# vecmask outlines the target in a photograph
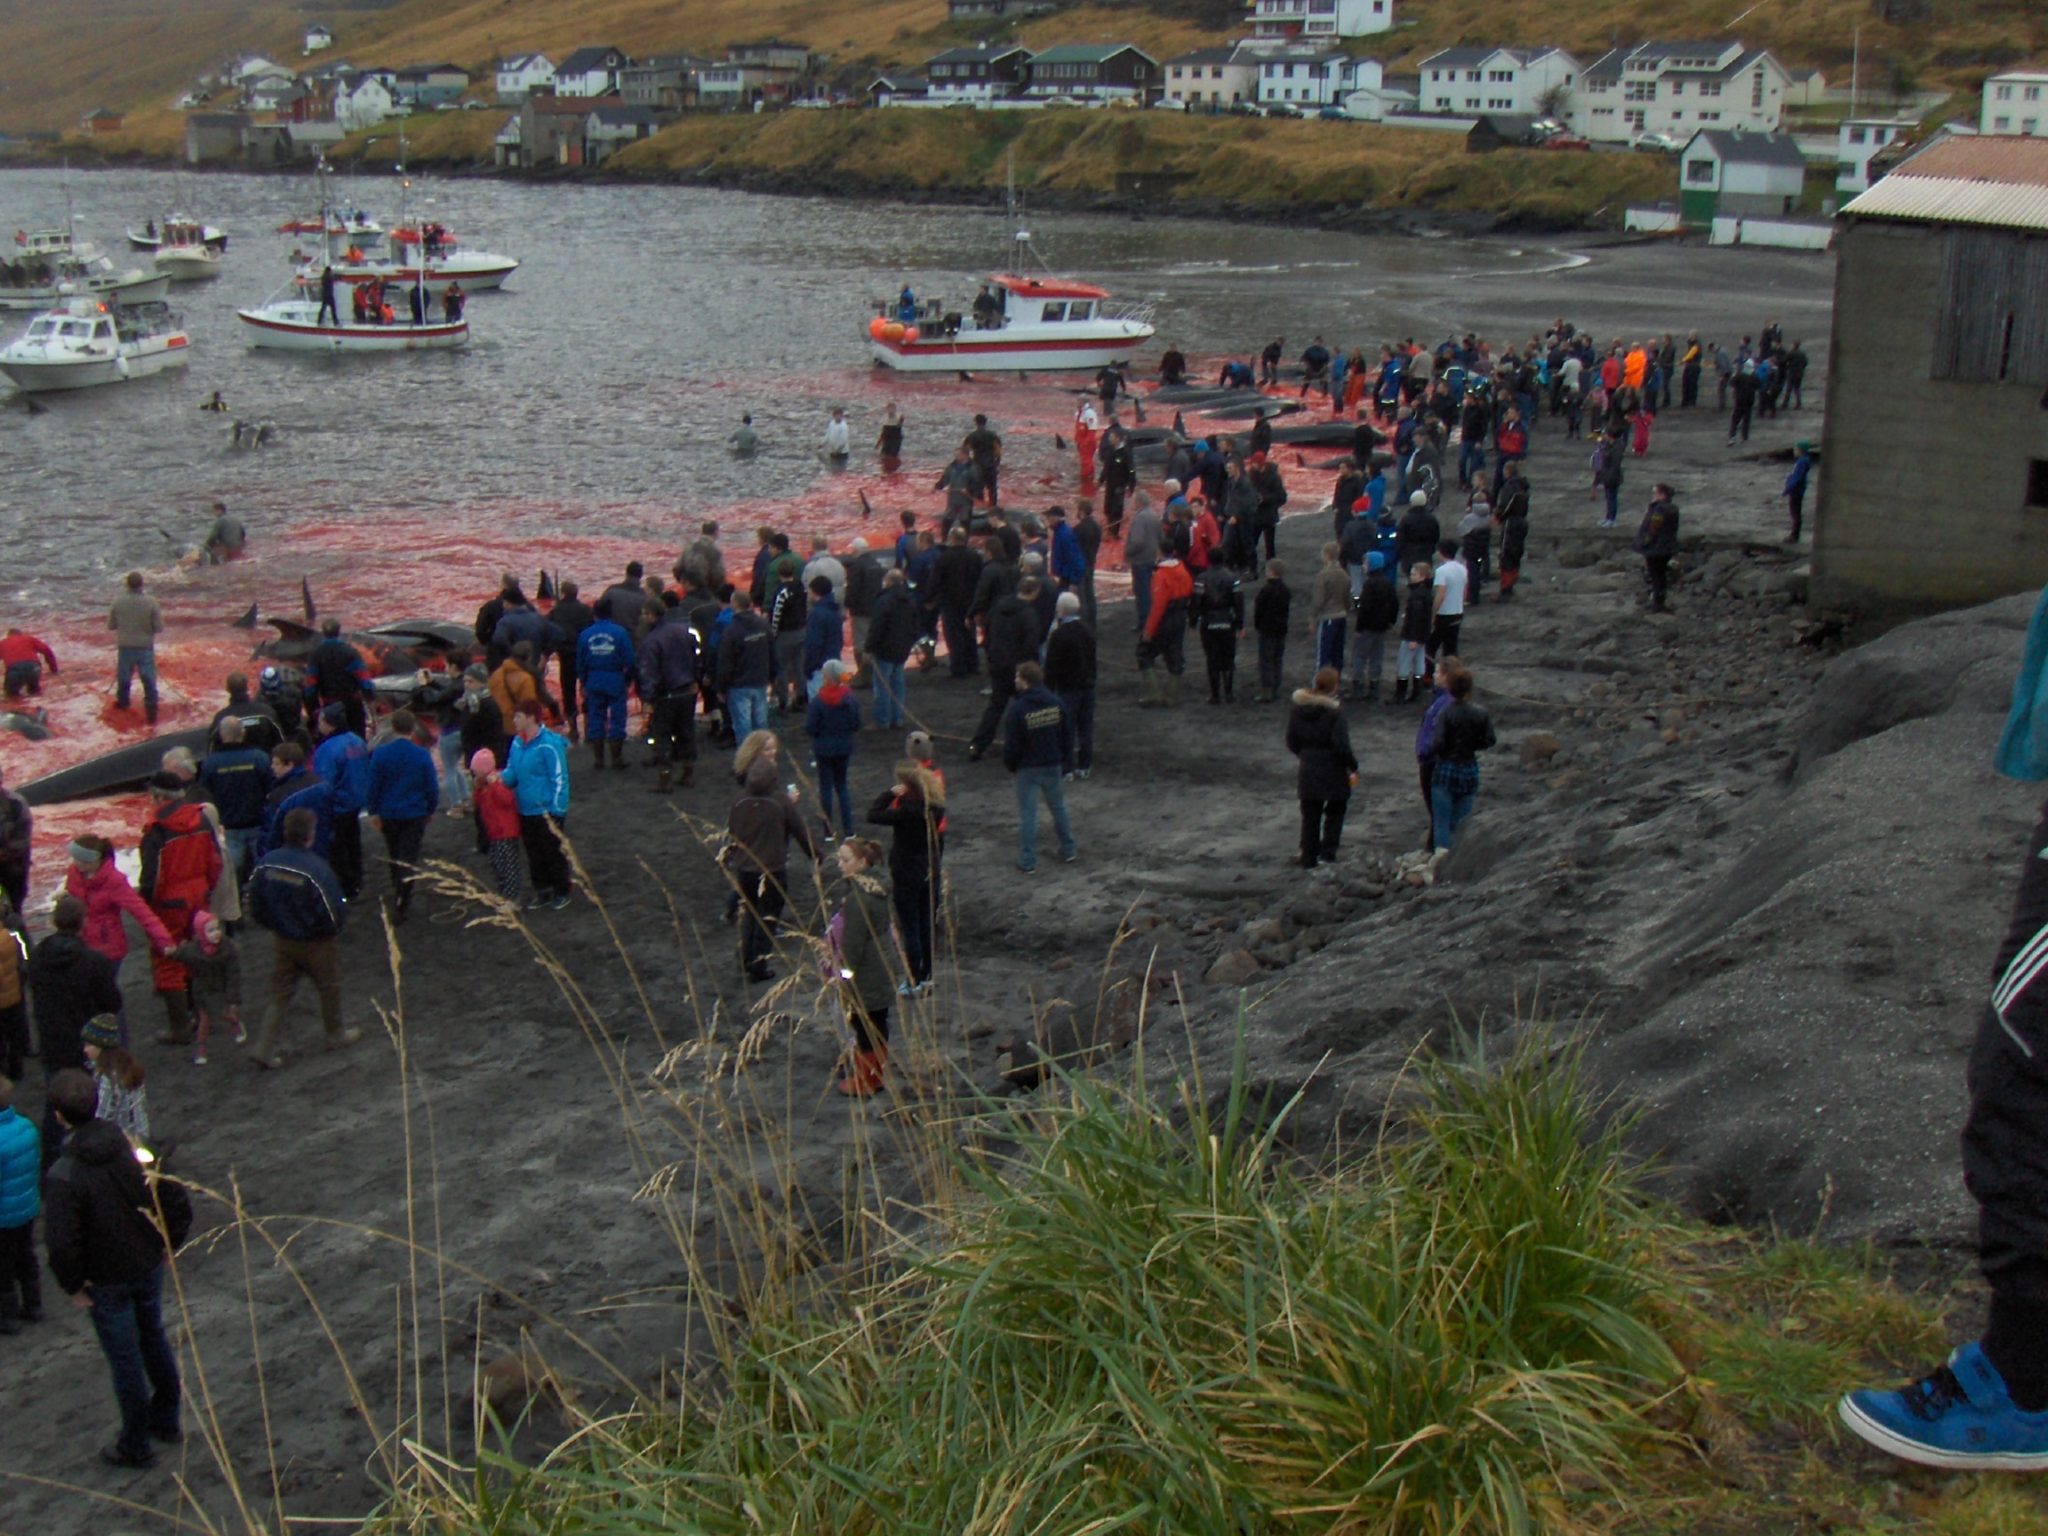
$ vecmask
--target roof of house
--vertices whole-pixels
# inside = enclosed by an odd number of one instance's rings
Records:
[[[628,56],[617,48],[604,45],[579,47],[556,69],[559,75],[573,75],[611,66],[614,58],[622,62],[628,61]]]
[[[1784,133],[1750,133],[1738,131],[1701,129],[1697,131],[1686,147],[1704,139],[1723,163],[1770,165],[1805,172],[1807,160],[1792,135]]]
[[[594,109],[594,103],[601,101],[608,103],[617,102],[617,97],[595,98],[564,96],[549,93],[537,93],[527,97],[526,106],[538,115],[584,115]]]
[[[1467,68],[1477,66],[1498,55],[1505,55],[1523,65],[1541,56],[1558,50],[1549,47],[1530,49],[1502,46],[1460,46],[1443,49],[1419,61],[1418,68]]]
[[[926,64],[991,61],[1007,57],[1019,53],[1030,55],[1030,50],[1018,43],[1005,46],[989,47],[964,46],[946,50],[929,58]]]
[[[1239,51],[1234,45],[1197,49],[1175,56],[1164,61],[1168,66],[1179,65],[1218,65],[1229,64],[1237,59]],[[1257,55],[1247,57],[1246,62],[1256,62]]]
[[[1892,172],[1842,208],[1842,217],[1876,217],[1928,223],[1959,223],[2048,232],[2048,138],[2002,136],[1944,137],[1900,163]]]
[[[1260,60],[1262,74],[1267,66],[1299,63],[1314,66],[1353,62],[1353,56],[1338,50],[1327,50],[1308,54],[1299,53],[1262,56]]]
[[[1033,64],[1102,63],[1126,51],[1137,53],[1149,62],[1155,62],[1149,54],[1129,43],[1110,43],[1106,44],[1061,44],[1045,50],[1034,57]]]
[[[100,105],[84,115],[86,120],[109,118],[119,119],[124,115],[120,112]]]
[[[625,127],[656,126],[660,120],[652,108],[642,105],[608,105],[594,108],[589,113],[590,119],[604,126]]]
[[[418,77],[441,73],[460,74],[467,78],[467,71],[460,66],[445,62],[408,65],[402,67],[395,72],[399,77]]]
[[[233,128],[237,129],[248,126],[251,120],[248,114],[239,112],[223,112],[219,113],[197,113],[188,115],[185,121],[188,129],[194,127],[220,129]]]
[[[2027,68],[2000,71],[1988,77],[1987,81],[2019,81],[2023,80],[2048,81],[2048,68]]]
[[[1487,112],[1475,116],[1475,129],[1484,127],[1503,139],[1521,139],[1530,137],[1534,124],[1539,120],[1536,115],[1500,112]]]
[[[879,88],[894,94],[903,94],[928,90],[928,82],[924,76],[906,73],[884,73],[876,76],[867,88],[870,93]]]
[[[1683,58],[1719,59],[1735,41],[1731,39],[1697,40],[1648,41],[1634,45],[1627,50],[1629,55],[1647,59]]]
[[[1633,57],[1654,60],[1719,60],[1732,44],[1732,40],[1720,42],[1649,42],[1611,49],[1587,65],[1582,72],[1583,79],[1591,83],[1612,83],[1620,78],[1625,62]],[[1766,50],[1744,50],[1726,67],[1713,67],[1710,73],[1724,75],[1742,68],[1764,54]]]
[[[552,70],[554,66],[544,53],[526,53],[499,60],[498,68],[503,71],[518,71],[537,65]]]

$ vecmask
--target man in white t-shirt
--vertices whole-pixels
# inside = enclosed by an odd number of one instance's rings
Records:
[[[1446,539],[1440,542],[1436,556],[1432,600],[1432,625],[1426,648],[1426,675],[1433,675],[1438,657],[1458,655],[1459,632],[1466,604],[1469,573],[1461,558],[1457,540]]]

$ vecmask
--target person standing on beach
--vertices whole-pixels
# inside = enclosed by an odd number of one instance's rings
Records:
[[[322,740],[312,756],[312,773],[322,786],[321,824],[325,829],[326,853],[346,899],[353,901],[360,893],[365,875],[361,839],[361,817],[368,791],[368,748],[361,735],[348,729],[343,705],[332,704],[321,710],[316,723]],[[275,786],[266,802],[274,810],[278,802]]]
[[[1454,538],[1440,541],[1432,585],[1432,624],[1426,651],[1426,667],[1433,672],[1439,656],[1456,656],[1470,581],[1470,571],[1464,563],[1459,544]]]
[[[156,636],[164,630],[163,612],[156,600],[145,592],[145,576],[138,571],[126,574],[123,591],[109,609],[108,628],[114,632],[116,641],[116,708],[125,711],[130,707],[132,681],[139,674],[143,689],[146,722],[153,727],[158,721],[159,698],[155,651]]]
[[[1439,853],[1450,849],[1476,798],[1480,780],[1477,754],[1494,746],[1496,737],[1487,712],[1469,700],[1474,685],[1471,672],[1452,656],[1439,664],[1437,681],[1449,700],[1434,724],[1430,789],[1433,849]]]
[[[743,973],[749,982],[762,983],[773,980],[771,931],[787,904],[787,853],[792,842],[815,861],[818,847],[795,805],[792,791],[784,791],[773,756],[756,756],[746,769],[743,791],[728,813],[726,868],[737,884],[742,918],[740,952]]]
[[[838,1082],[836,1092],[849,1097],[868,1097],[882,1089],[888,1056],[889,1009],[895,997],[890,976],[890,901],[875,873],[883,855],[880,845],[869,838],[849,836],[837,851],[837,867],[846,884],[846,898],[827,929],[836,953],[839,998],[856,1044],[846,1076]]]
[[[339,938],[348,913],[340,884],[328,863],[313,848],[319,818],[313,810],[302,808],[289,811],[283,819],[280,846],[261,859],[252,873],[247,893],[252,920],[273,934],[270,998],[249,1051],[256,1066],[275,1070],[284,1064],[277,1045],[282,1019],[302,978],[312,982],[318,999],[323,1032],[329,1049],[345,1048],[361,1040],[361,1031],[341,1023]]]
[[[1803,507],[1813,462],[1811,441],[1802,439],[1797,444],[1797,454],[1791,470],[1784,483],[1783,494],[1787,502],[1790,530],[1787,543],[1800,543],[1803,529]]]
[[[520,836],[526,852],[529,878],[535,890],[527,907],[566,908],[574,884],[558,832],[569,811],[570,793],[567,753],[561,737],[543,728],[540,703],[530,700],[521,703],[514,712],[514,737],[499,778],[514,791],[520,818]]]
[[[1019,818],[1018,870],[1028,874],[1036,870],[1037,805],[1041,797],[1052,814],[1061,860],[1073,864],[1079,856],[1064,796],[1064,778],[1073,771],[1073,724],[1063,703],[1045,686],[1044,675],[1037,663],[1027,661],[1015,667],[1014,693],[1002,720],[1003,764],[1015,775]]]
[[[1297,792],[1300,808],[1300,851],[1290,863],[1304,869],[1335,861],[1349,798],[1357,781],[1359,762],[1353,750],[1339,699],[1340,672],[1328,665],[1318,669],[1310,687],[1294,691],[1284,742],[1298,760]]]
[[[381,832],[386,846],[388,872],[393,896],[392,920],[402,926],[408,915],[425,831],[439,804],[438,775],[433,755],[413,739],[418,723],[410,710],[400,709],[391,716],[392,738],[369,754],[366,805],[371,824]]]
[[[664,602],[664,611],[638,651],[641,692],[650,712],[648,727],[658,771],[655,793],[671,794],[679,762],[682,787],[693,787],[696,756],[695,720],[700,672],[699,641],[677,594],[668,593]]]
[[[608,748],[612,768],[623,771],[627,715],[627,683],[634,666],[634,646],[628,631],[619,623],[609,594],[595,605],[593,622],[585,628],[578,642],[578,673],[586,696],[586,735],[591,748],[594,768],[603,769]]]
[[[1660,483],[1654,489],[1654,495],[1635,538],[1635,549],[1643,556],[1650,597],[1650,607],[1653,612],[1669,612],[1667,598],[1670,562],[1678,553],[1680,514],[1671,487]]]
[[[574,580],[564,580],[559,585],[557,599],[548,617],[557,637],[555,650],[558,666],[562,712],[569,739],[572,743],[580,740],[577,648],[583,633],[595,619],[594,610],[580,599],[580,588]]]

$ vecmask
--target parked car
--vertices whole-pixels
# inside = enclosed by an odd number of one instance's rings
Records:
[[[1564,133],[1557,133],[1545,139],[1539,147],[1547,150],[1590,151],[1592,146],[1589,140]]]
[[[1639,152],[1669,154],[1677,154],[1684,146],[1674,135],[1655,131],[1647,131],[1636,135],[1630,141],[1630,148]]]
[[[1351,121],[1351,115],[1340,107],[1331,105],[1322,107],[1315,115],[1319,120],[1338,121]]]
[[[1293,103],[1284,101],[1266,104],[1263,110],[1263,116],[1270,118],[1298,118],[1302,116],[1300,108]]]
[[[1561,121],[1553,117],[1539,117],[1530,125],[1530,131],[1535,137],[1535,142],[1544,142],[1554,137],[1564,135],[1567,131],[1566,125]]]

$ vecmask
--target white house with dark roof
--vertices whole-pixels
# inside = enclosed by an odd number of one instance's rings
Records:
[[[331,48],[334,41],[333,32],[323,24],[315,23],[308,26],[304,32],[302,52],[307,56]]]
[[[565,97],[591,98],[615,94],[618,88],[620,72],[632,62],[629,56],[613,47],[599,45],[577,48],[555,70],[554,94]]]
[[[1521,48],[1477,46],[1446,48],[1419,61],[1418,110],[1428,113],[1503,113],[1544,116],[1547,102],[1560,102],[1567,111],[1582,68],[1572,56],[1555,47]]]
[[[2048,136],[2048,71],[2030,69],[2003,72],[1987,78],[1982,91],[1979,132],[1983,134],[2010,134],[2024,136]]]
[[[1164,61],[1164,99],[1190,110],[1222,108],[1257,101],[1260,59],[1265,55],[1241,45],[1197,49]]]
[[[984,104],[1017,96],[1028,80],[1033,52],[1019,44],[981,44],[950,49],[928,58],[924,73],[930,101],[954,104]]]
[[[1792,134],[1704,129],[1695,131],[1680,153],[1680,205],[1684,223],[1698,227],[1710,227],[1716,215],[1781,216],[1795,212],[1804,189],[1807,160]]]
[[[556,78],[555,66],[544,53],[525,53],[498,60],[495,71],[495,96],[500,103],[517,103],[537,91],[553,92]]]
[[[1393,0],[1254,0],[1251,8],[1254,39],[1323,43],[1386,32],[1393,24]]]
[[[1593,141],[1626,142],[1643,132],[1666,133],[1682,141],[1700,129],[1772,134],[1781,127],[1790,74],[1767,50],[1746,48],[1739,40],[1648,42],[1611,50],[1582,70],[1571,112],[1571,124],[1580,135]]]
[[[1340,104],[1358,89],[1376,90],[1381,84],[1381,63],[1336,51],[1290,52],[1263,55],[1259,63],[1258,102],[1263,105],[1290,104],[1309,111]]]
[[[1024,95],[1027,99],[1070,98],[1080,101],[1147,100],[1159,91],[1162,67],[1148,54],[1131,44],[1061,44],[1033,56]]]

